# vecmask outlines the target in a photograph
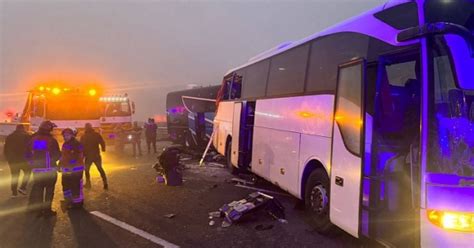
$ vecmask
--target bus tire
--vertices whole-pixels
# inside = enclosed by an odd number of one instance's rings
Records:
[[[329,213],[329,179],[326,173],[323,169],[319,168],[312,171],[306,182],[305,193],[305,208],[311,225],[315,228],[317,232],[325,234],[330,234],[334,232],[335,226],[330,222]]]
[[[234,166],[232,164],[231,160],[231,156],[232,148],[231,150],[232,144],[232,143],[233,142],[229,141],[226,146],[226,155],[225,153],[226,161],[226,167],[231,174],[233,175],[237,175],[238,173],[238,169]]]

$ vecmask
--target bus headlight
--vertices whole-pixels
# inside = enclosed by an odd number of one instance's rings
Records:
[[[427,213],[429,221],[434,224],[445,229],[450,230],[469,232],[474,232],[474,213],[455,212],[449,211],[428,210]]]

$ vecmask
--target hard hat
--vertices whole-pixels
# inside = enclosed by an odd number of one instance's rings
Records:
[[[73,135],[74,136],[78,135],[77,134],[77,129],[73,128],[66,128],[62,130],[62,135],[66,134],[64,133],[69,133]]]
[[[39,127],[40,130],[42,130],[50,132],[54,129],[53,128],[57,127],[57,125],[52,122],[48,120],[41,122],[40,126]]]

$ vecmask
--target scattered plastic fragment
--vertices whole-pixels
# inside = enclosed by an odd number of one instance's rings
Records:
[[[227,222],[228,221],[223,221],[221,225],[221,227],[226,228],[231,226],[231,223]]]
[[[170,219],[175,217],[177,215],[173,214],[168,214],[166,215],[163,216]]]

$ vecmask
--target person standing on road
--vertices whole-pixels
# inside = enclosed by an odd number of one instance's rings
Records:
[[[12,198],[18,197],[18,192],[23,195],[27,194],[26,188],[31,174],[31,170],[25,157],[26,152],[30,136],[26,131],[24,125],[18,124],[14,132],[7,136],[5,141],[4,148],[4,155],[9,165],[11,173],[11,184]],[[23,172],[23,177],[22,182],[20,188],[18,188],[18,183],[21,169]]]
[[[115,136],[114,143],[114,151],[120,154],[122,154],[123,153],[126,141],[126,134],[124,129],[121,124],[118,124],[114,129]]]
[[[52,130],[56,125],[50,121],[43,121],[40,125],[38,131],[34,134],[33,134],[27,147],[26,155],[28,162],[32,168],[33,178],[33,183],[30,195],[29,204],[29,208],[32,212],[36,212],[38,217],[43,216],[53,216],[57,213],[51,209],[52,202],[54,195],[55,186],[57,179],[57,168],[56,163],[60,157],[60,152],[58,142],[51,134]]]
[[[141,142],[142,128],[137,125],[139,124],[135,121],[133,125],[132,131],[131,133],[132,137],[133,153],[133,157],[137,157],[137,149],[138,151],[138,155],[142,157]]]
[[[85,132],[80,141],[84,147],[85,165],[85,171],[86,181],[85,188],[91,188],[90,173],[90,168],[94,162],[101,176],[103,183],[103,187],[106,191],[108,188],[108,184],[106,174],[103,168],[102,163],[102,158],[100,152],[99,145],[103,153],[106,151],[106,147],[105,142],[101,135],[95,131],[90,123],[85,123]]]
[[[64,142],[61,152],[61,157],[59,161],[59,165],[62,173],[62,182],[64,197],[68,208],[82,207],[83,203],[82,180],[84,168],[84,149],[82,144],[76,139],[77,131],[71,128],[67,128],[62,131]]]
[[[154,153],[156,154],[157,152],[156,148],[157,130],[157,126],[153,118],[149,118],[147,123],[145,125],[145,133],[147,146],[148,152],[149,155],[151,152],[151,146],[153,146]]]

